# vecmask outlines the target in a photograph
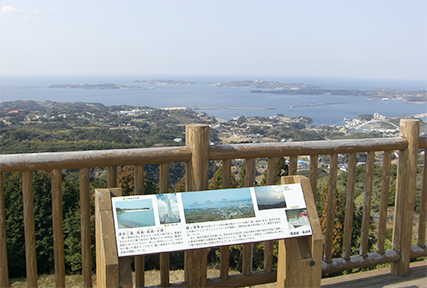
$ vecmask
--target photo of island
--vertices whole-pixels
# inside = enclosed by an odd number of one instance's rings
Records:
[[[211,191],[182,193],[181,195],[183,203],[183,205],[186,224],[204,222],[228,220],[255,217],[253,203],[250,191],[250,188],[245,188],[241,189],[228,189]]]
[[[180,219],[178,202],[177,201],[177,197],[175,193],[170,193],[172,194],[160,194],[156,195],[158,209],[160,224],[164,224],[177,223],[181,221]]]
[[[115,207],[117,218],[118,229],[136,228],[141,227],[155,226],[155,222],[152,202],[151,199],[138,199],[140,200],[124,201],[115,201]]]
[[[255,193],[259,210],[272,209],[282,208],[286,208],[286,201],[284,197],[284,193],[282,187],[283,186],[278,185],[277,186],[273,186],[255,187]]]

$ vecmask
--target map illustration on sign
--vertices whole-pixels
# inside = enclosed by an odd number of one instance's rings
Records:
[[[251,195],[250,188],[245,188],[241,189],[234,189],[231,191],[228,189],[212,191],[196,192],[185,193],[181,194],[185,217],[186,224],[203,222],[218,221],[255,217],[255,214]]]
[[[153,207],[151,199],[140,199],[132,201],[125,201],[117,202],[116,206],[115,211],[117,215],[118,228],[121,229],[142,227],[153,226],[155,225],[154,214]]]

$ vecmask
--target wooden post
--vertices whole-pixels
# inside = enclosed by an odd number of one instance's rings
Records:
[[[165,287],[169,286],[170,282],[170,275],[169,271],[170,265],[170,258],[169,253],[161,253],[160,256],[160,278],[161,286]],[[160,166],[160,174],[159,187],[160,193],[169,193],[169,163],[161,163]]]
[[[64,250],[63,227],[62,200],[62,175],[61,170],[55,169],[51,171],[51,179],[52,207],[52,215],[54,243],[54,253],[55,279],[56,287],[65,287],[65,271]]]
[[[424,149],[424,165],[423,169],[421,198],[420,209],[419,221],[418,238],[417,245],[422,248],[425,248],[426,231],[425,226],[426,228],[427,208],[427,149]]]
[[[264,271],[268,273],[272,273],[273,263],[273,255],[274,241],[270,240],[271,241],[266,241],[264,245],[265,249],[264,250]],[[277,158],[275,157],[269,157],[268,159],[267,176],[267,185],[275,185],[276,183]]]
[[[112,188],[117,187],[117,166],[108,166],[107,169],[107,187]]]
[[[298,156],[294,155],[292,156],[290,156],[289,169],[289,175],[297,175],[297,168],[298,160]]]
[[[310,180],[303,176],[290,176],[286,177],[282,177],[282,184],[301,183],[312,230],[312,235],[303,237],[293,238],[289,238],[279,241],[279,256],[277,278],[277,287],[320,287],[321,282],[322,264],[322,252],[323,238],[312,190],[311,191]]]
[[[338,162],[338,154],[330,154],[330,168],[328,192],[328,201],[327,206],[328,204],[326,219],[326,226],[324,250],[324,260],[326,263],[330,263],[332,259],[332,245],[334,225],[335,210],[336,194],[337,172]]]
[[[251,243],[245,243],[247,244],[242,244],[243,247],[242,252],[242,274],[246,276],[250,275],[252,271],[252,258],[253,244]],[[245,159],[245,187],[253,187],[255,182],[255,159],[253,158],[248,158],[250,159]]]
[[[145,274],[144,276],[145,266],[144,257],[145,256],[141,255],[139,256],[135,256],[134,261],[135,259],[135,287],[144,287],[145,283]],[[134,194],[137,195],[143,195],[144,193],[144,176],[143,165],[138,165],[134,166]]]
[[[361,236],[360,255],[366,258],[368,250],[368,243],[370,223],[371,209],[371,203],[373,186],[374,166],[374,162],[375,152],[371,151],[367,153],[366,170],[366,174],[364,192],[363,216],[362,221]]]
[[[9,287],[8,267],[6,239],[5,213],[5,206],[4,189],[3,174],[4,173],[0,172],[0,287]]]
[[[348,170],[347,179],[346,204],[345,220],[344,227],[343,250],[343,258],[349,261],[351,254],[351,239],[353,227],[354,198],[355,192],[356,167],[357,157],[357,153],[352,152],[349,156]]]
[[[199,191],[208,190],[209,172],[209,160],[208,156],[209,142],[209,125],[192,124],[186,126],[186,144],[191,151],[192,157],[190,161],[186,163],[186,191]],[[185,281],[189,287],[206,287],[207,271],[207,248],[190,250],[185,252],[184,267],[185,265]]]
[[[96,233],[95,232],[96,240],[96,265],[97,287],[119,287],[119,265],[114,226],[110,191],[107,189],[97,189],[95,192],[95,211]]]
[[[220,249],[221,256],[220,259],[220,277],[223,279],[227,279],[229,276],[229,246],[221,246]],[[231,187],[231,159],[224,159],[222,168],[223,170],[222,189],[226,189]]]
[[[35,244],[35,229],[34,212],[33,189],[33,176],[32,171],[26,171],[22,173],[23,204],[24,212],[24,223],[25,241],[26,261],[27,287],[37,287],[37,262]]]
[[[89,168],[81,168],[79,176],[80,192],[80,204],[81,226],[81,238],[82,260],[82,273],[83,277],[84,287],[92,287],[92,270],[91,247],[91,241],[90,218],[90,195]]]
[[[400,135],[408,140],[408,148],[399,151],[399,163],[398,168],[394,222],[393,239],[393,249],[400,253],[401,257],[399,261],[391,263],[391,273],[400,276],[405,276],[409,274],[409,268],[411,249],[414,205],[416,185],[417,160],[419,144],[419,131],[420,125],[419,120],[413,119],[402,119],[400,123]]]
[[[386,230],[387,212],[389,196],[390,180],[391,163],[392,155],[392,151],[385,151],[383,158],[383,164],[382,183],[380,205],[380,211],[378,229],[377,247],[376,252],[380,254],[384,254],[384,247]]]
[[[318,170],[318,156],[317,154],[315,155],[310,155],[310,165],[309,176],[310,182],[314,197],[316,199],[317,192],[317,188]]]

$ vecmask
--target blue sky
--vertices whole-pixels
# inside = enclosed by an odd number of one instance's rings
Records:
[[[153,209],[152,200],[150,199],[138,199],[138,200],[118,201],[114,202],[116,203],[116,207],[118,207],[122,209],[134,209],[149,208]]]
[[[0,0],[0,75],[42,74],[119,74],[236,75],[332,77],[406,79],[422,80],[427,78],[427,0],[405,0],[336,0],[276,0],[198,0],[58,1]]]

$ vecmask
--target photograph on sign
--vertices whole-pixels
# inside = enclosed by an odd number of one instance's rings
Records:
[[[181,194],[185,217],[186,224],[237,219],[255,217],[255,215],[251,193],[249,188],[244,188],[242,189],[233,189],[218,190],[198,192],[184,193]]]
[[[139,200],[117,202],[115,208],[115,212],[119,229],[137,228],[140,227],[155,226],[154,213],[153,207],[151,199],[137,199]]]
[[[286,208],[286,201],[284,197],[284,194],[282,186],[263,186],[261,187],[255,187],[255,192],[256,198],[258,205],[258,209],[261,210],[269,209]]]
[[[193,192],[150,195],[140,195],[112,198],[113,216],[115,224],[118,253],[119,257],[178,251],[188,249],[203,248],[263,241],[308,235],[312,233],[302,189],[300,184],[269,186],[214,190]]]
[[[174,193],[170,193],[172,194],[160,194],[156,195],[157,204],[160,224],[164,224],[177,223],[181,221],[180,216],[178,203],[177,199],[177,195]]]
[[[303,229],[309,228],[309,224],[310,225],[307,211],[304,207],[304,209],[296,209],[286,210],[286,214],[288,223],[288,227],[292,230],[298,228],[305,228]]]

